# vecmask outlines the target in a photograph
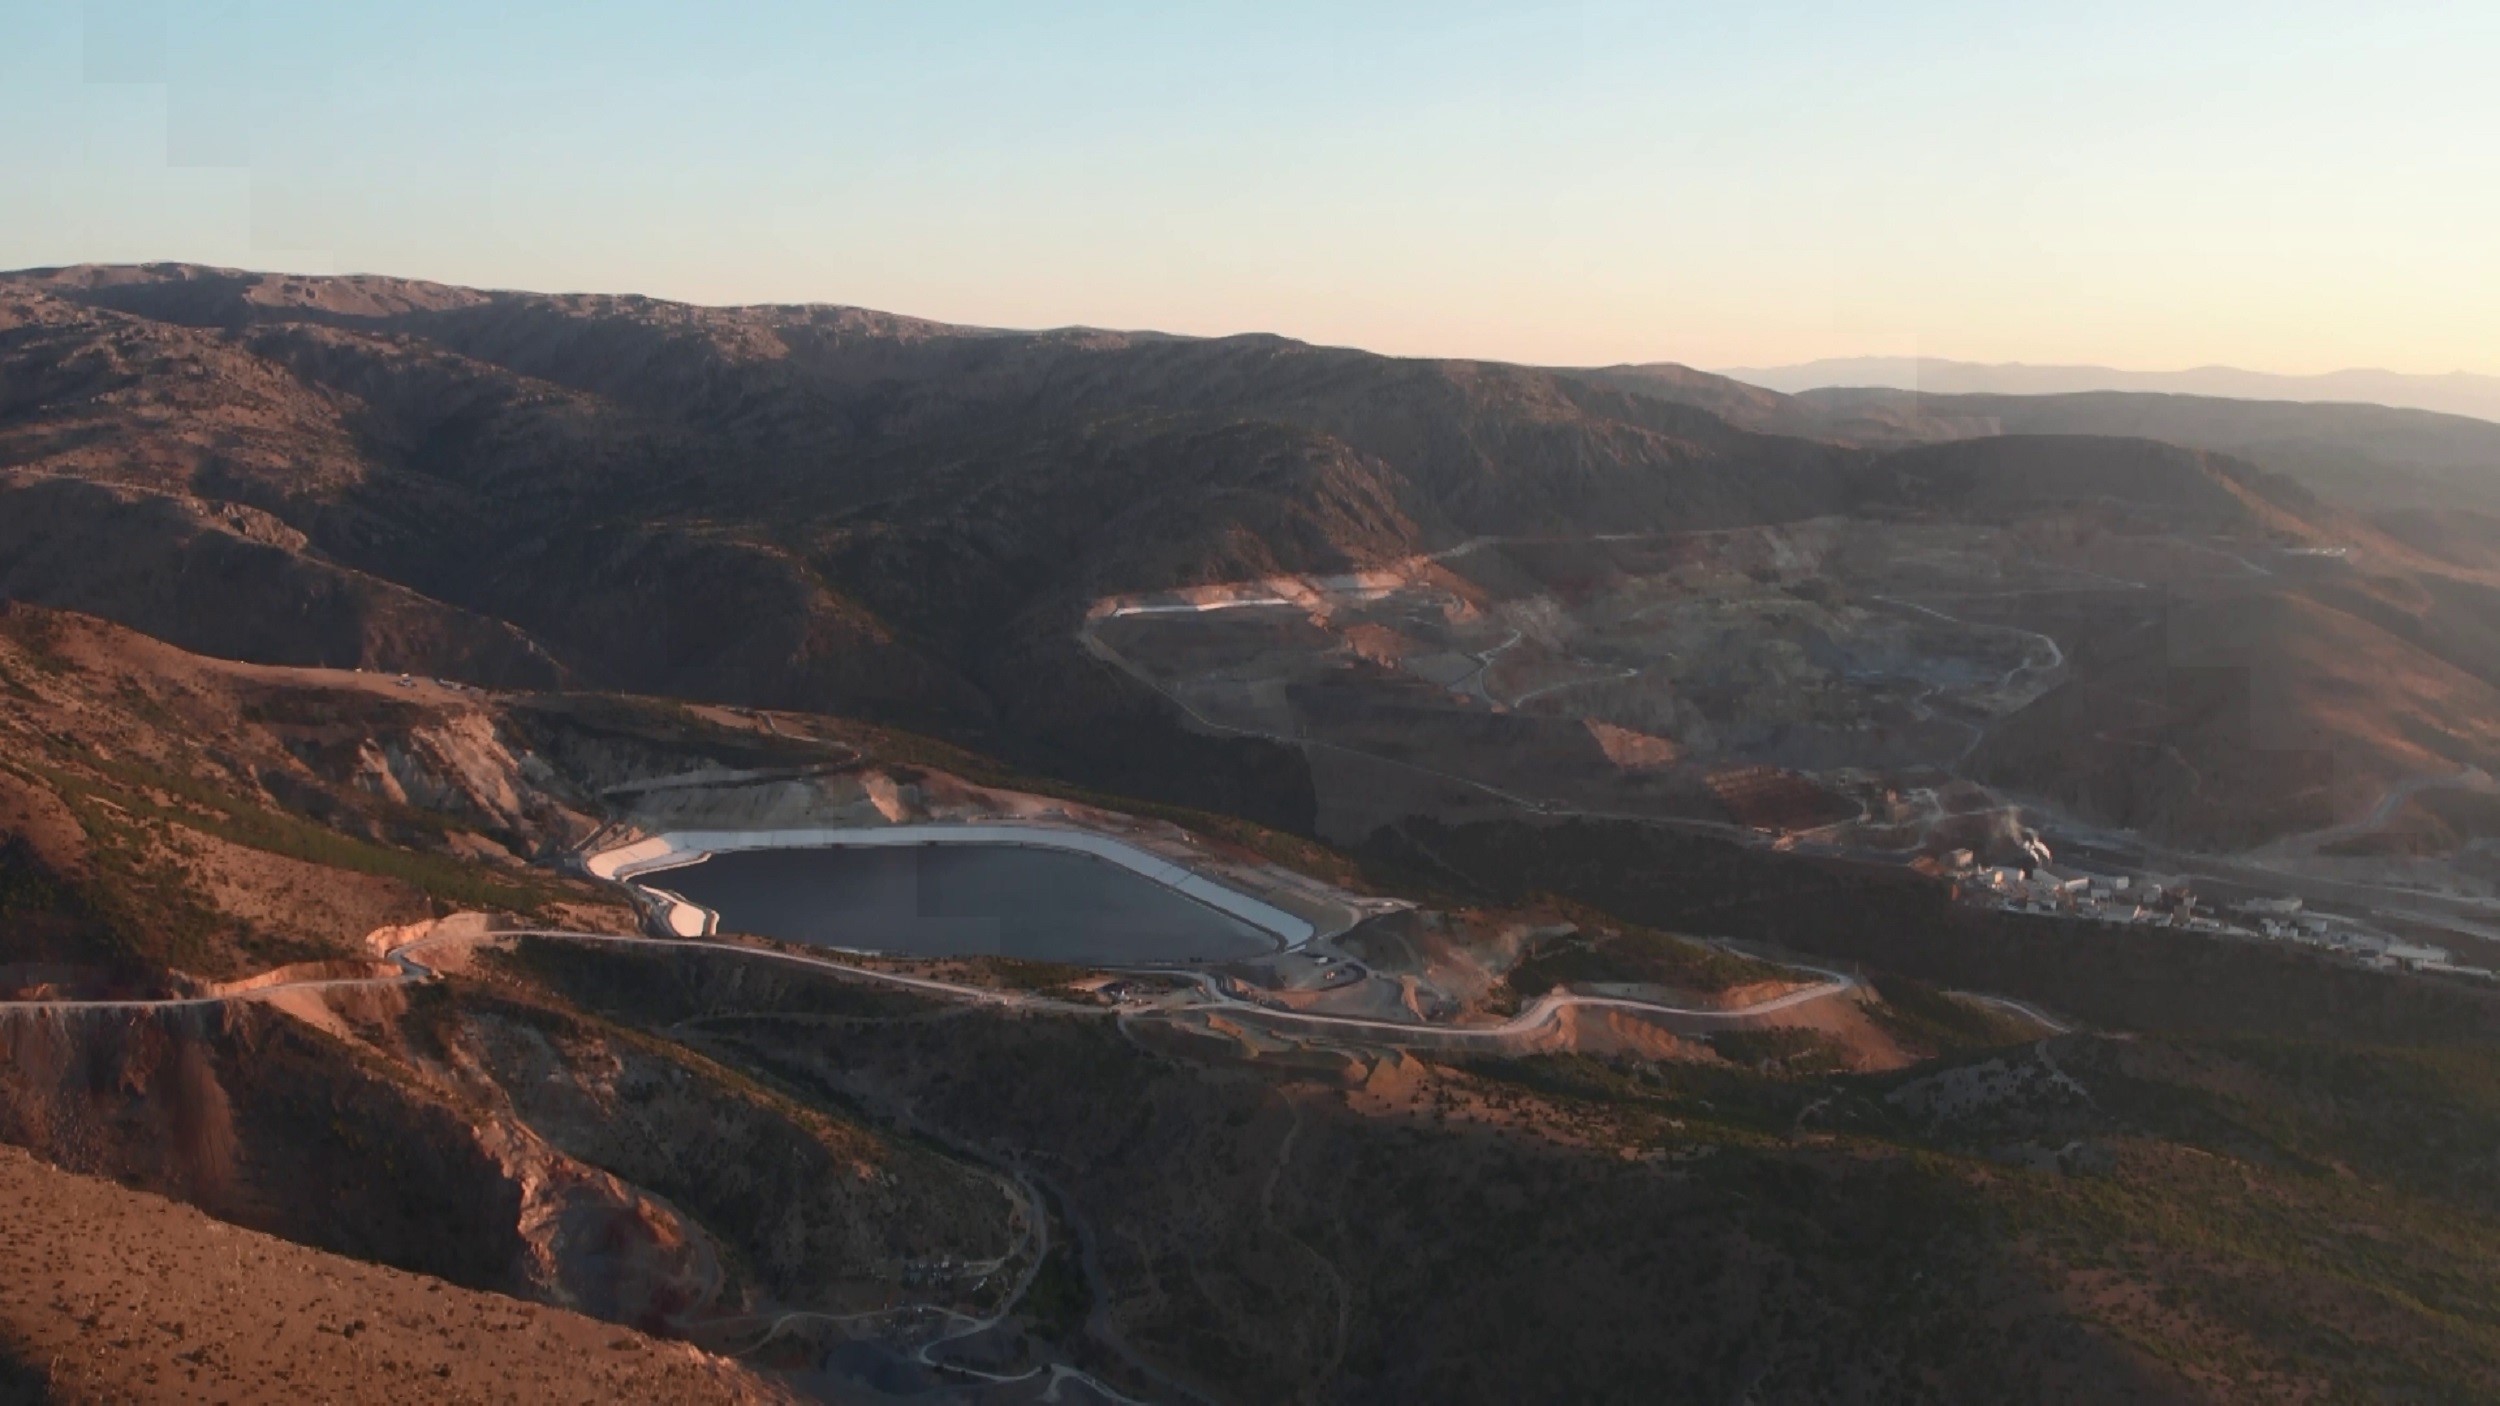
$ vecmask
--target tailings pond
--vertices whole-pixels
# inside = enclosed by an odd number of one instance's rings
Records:
[[[1143,963],[1228,960],[1264,955],[1279,947],[1273,935],[1137,873],[1083,853],[1013,844],[935,844],[727,851],[688,867],[651,875],[649,881],[719,914],[719,929],[796,942],[914,956],[991,956],[1080,963]]]

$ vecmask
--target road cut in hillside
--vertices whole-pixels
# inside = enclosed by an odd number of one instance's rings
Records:
[[[1738,1007],[1692,1007],[1620,997],[1550,991],[1501,1024],[1481,1026],[1432,1025],[1281,1009],[1234,995],[1222,980],[1194,972],[1195,998],[1173,1005],[1102,1006],[1017,990],[972,985],[876,969],[817,955],[713,940],[636,936],[536,928],[496,929],[477,915],[457,915],[432,925],[375,934],[397,971],[372,977],[280,980],[223,995],[111,1000],[49,999],[0,1003],[0,1015],[65,1017],[84,1010],[174,1009],[246,1001],[283,1001],[291,993],[383,988],[437,979],[435,964],[476,947],[533,938],[626,949],[700,952],[820,970],[841,978],[901,989],[936,998],[1022,1011],[1098,1018],[1165,1019],[1213,1013],[1296,1034],[1340,1038],[1351,1045],[1502,1052],[1554,1024],[1565,1010],[1619,1011],[1676,1030],[1699,1031],[1731,1028],[1857,992],[1861,983],[1844,972],[1802,967],[1823,980]]]

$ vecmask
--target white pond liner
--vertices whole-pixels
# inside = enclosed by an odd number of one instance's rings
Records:
[[[643,877],[701,862],[715,854],[748,850],[891,847],[933,844],[1028,846],[1081,853],[1109,862],[1270,934],[1289,950],[1309,941],[1317,931],[1311,922],[1112,836],[1089,830],[1044,825],[967,823],[961,824],[725,831],[693,830],[667,832],[589,856],[584,865],[595,878],[634,885],[662,904],[661,918],[672,933],[688,937],[709,935],[717,927],[718,915],[663,889],[639,882]]]

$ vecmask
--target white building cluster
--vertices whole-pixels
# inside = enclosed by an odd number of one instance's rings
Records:
[[[1958,881],[1958,892],[1965,900],[2017,912],[2080,918],[2113,923],[2162,926],[2223,936],[2298,943],[2374,967],[2498,979],[2490,969],[2456,964],[2449,949],[2368,930],[2341,916],[2307,911],[2300,897],[2250,898],[2220,910],[2199,901],[2184,883],[2165,884],[2146,878],[2055,869],[2047,867],[1979,866],[1969,850],[1956,850],[1942,857],[1942,869]]]
[[[2182,887],[2168,888],[2124,875],[2104,875],[2036,866],[2027,871],[2013,866],[1978,866],[1972,863],[1969,850],[1958,850],[1945,857],[1947,872],[1961,877],[1965,896],[2019,911],[2084,917],[2113,922],[2147,922],[2189,927],[2195,923],[2193,896]]]

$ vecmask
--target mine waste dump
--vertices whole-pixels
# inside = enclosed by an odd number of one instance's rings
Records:
[[[809,944],[923,957],[992,956],[1075,963],[1150,963],[1231,960],[1273,952],[1275,936],[1148,878],[1087,854],[1025,845],[958,843],[875,847],[731,850],[662,877],[665,888],[719,914],[720,929]]]

